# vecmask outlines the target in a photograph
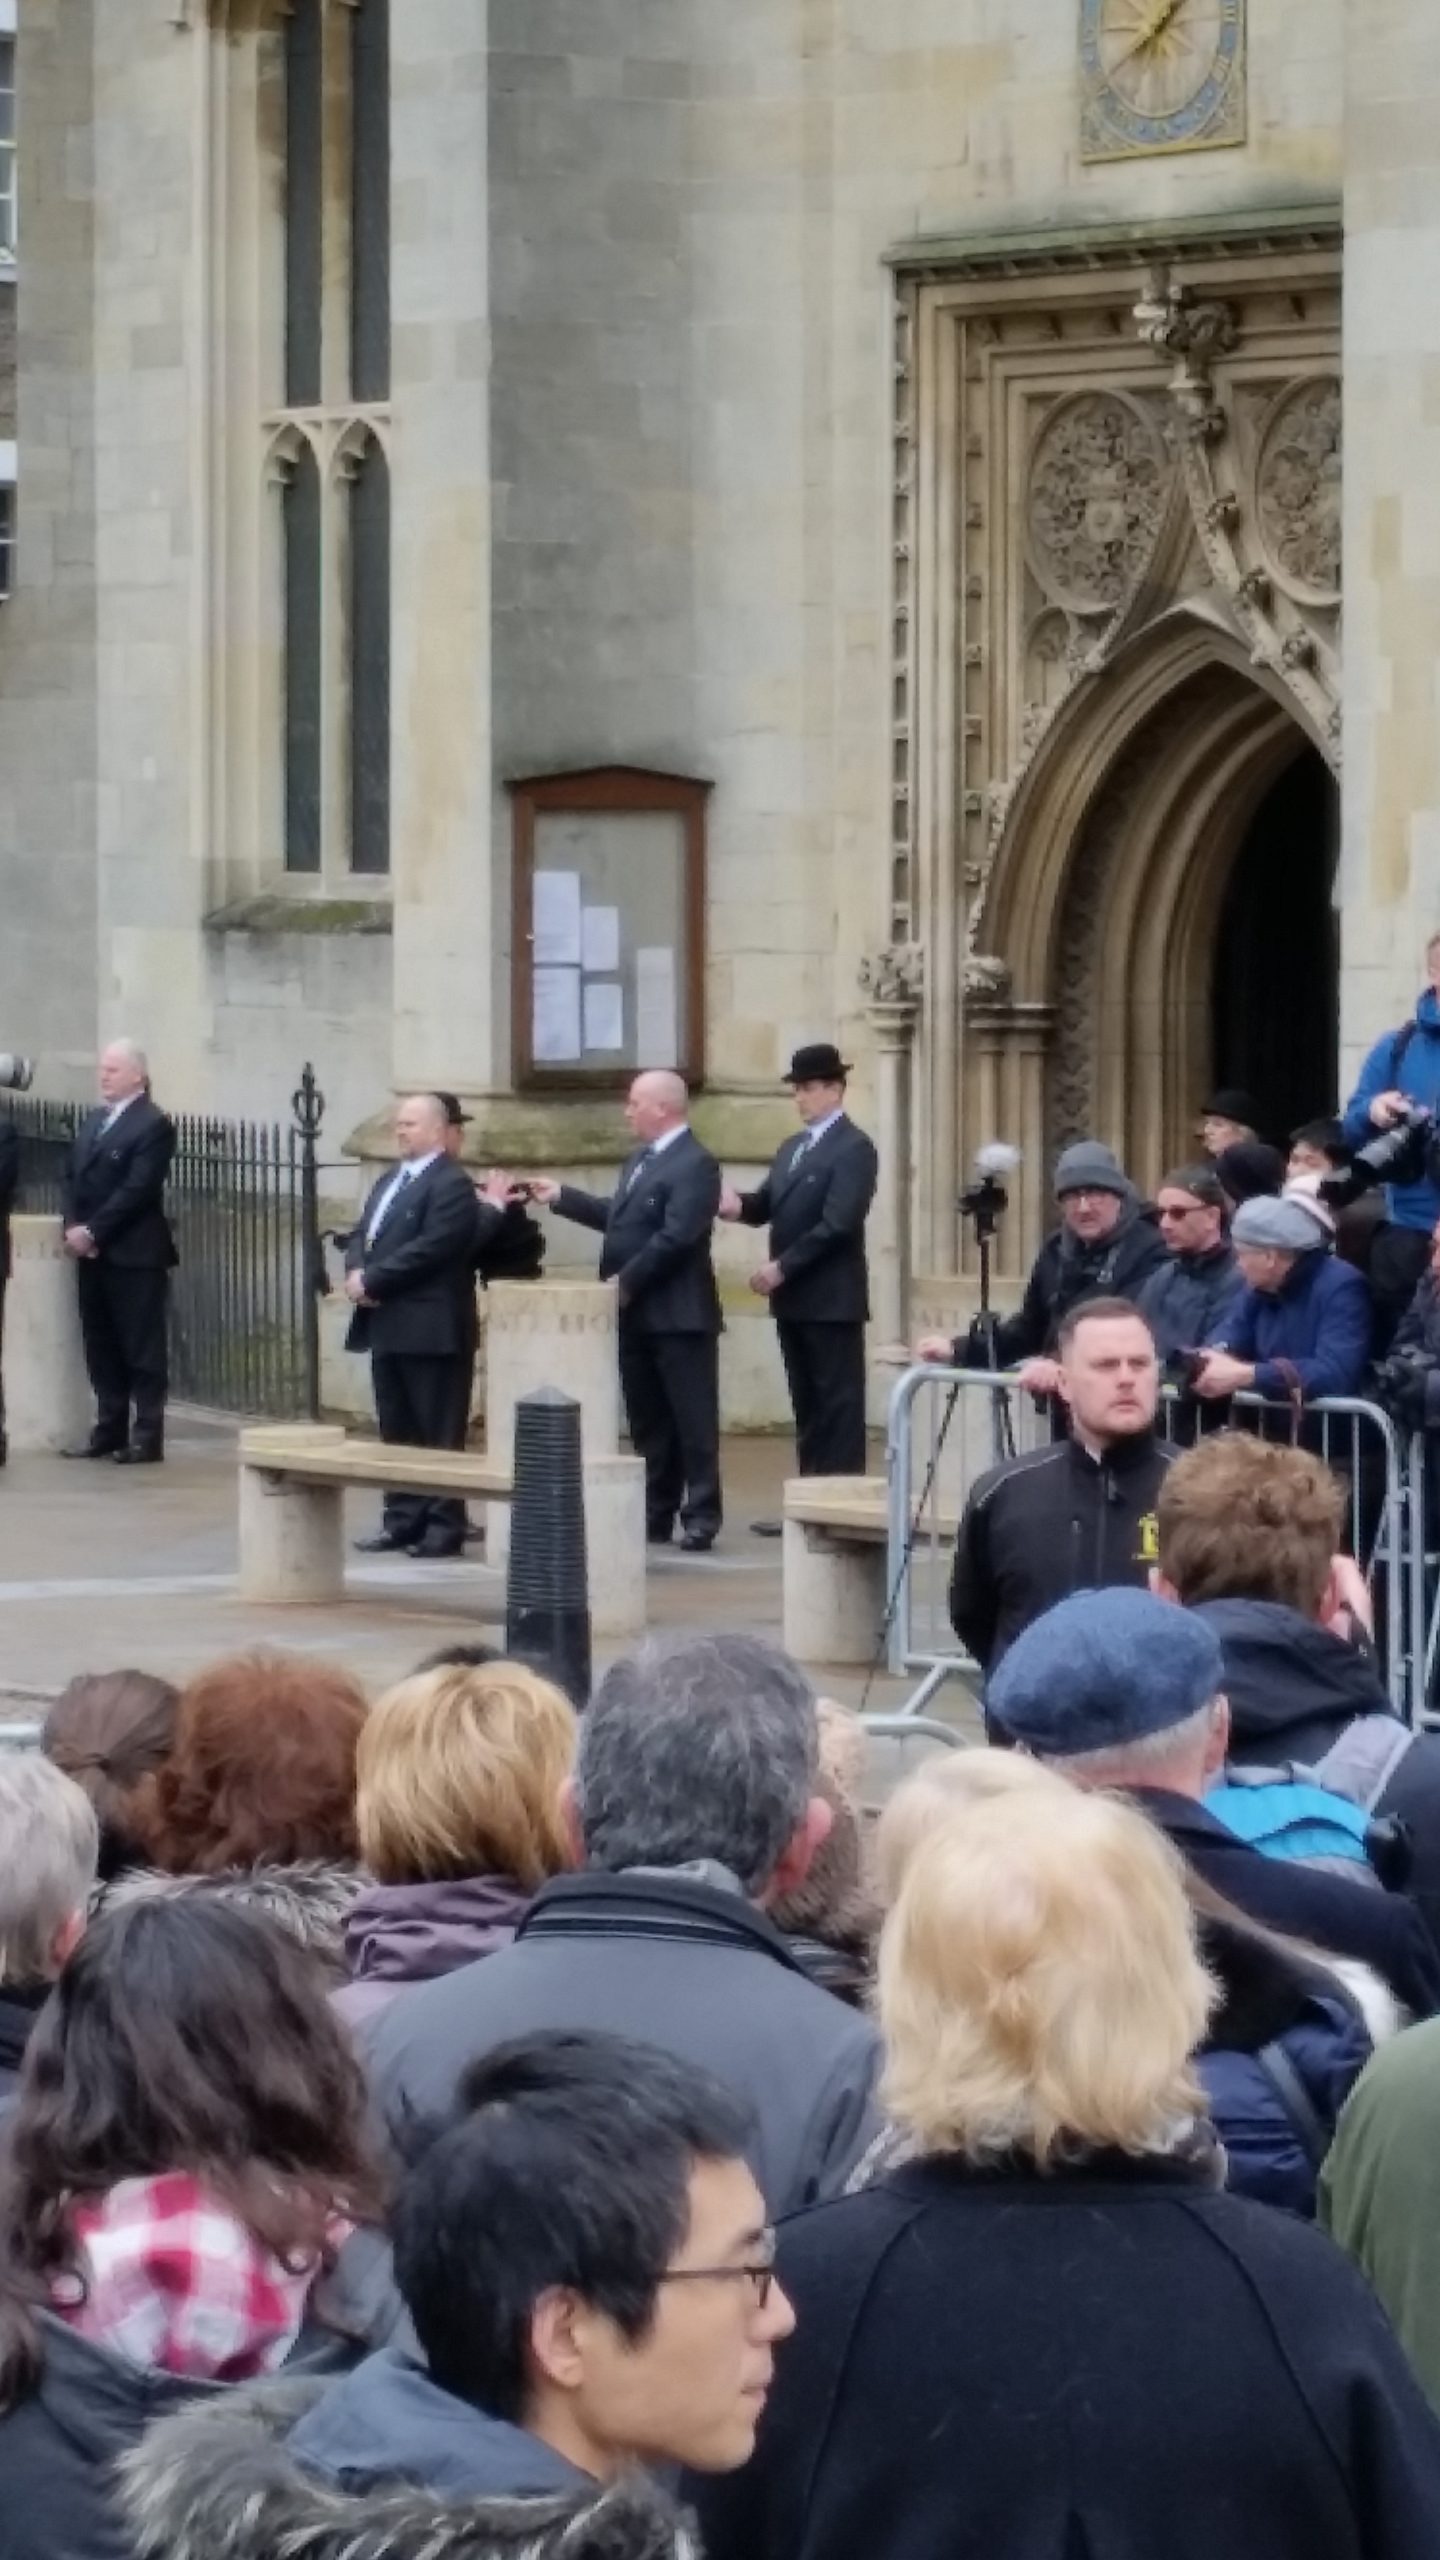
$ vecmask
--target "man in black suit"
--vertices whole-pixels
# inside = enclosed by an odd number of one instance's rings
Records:
[[[374,1185],[345,1250],[346,1292],[355,1307],[345,1347],[371,1356],[373,1390],[381,1438],[388,1443],[434,1448],[463,1449],[468,1429],[475,1342],[474,1270],[482,1229],[499,1223],[508,1190],[496,1199],[497,1176],[479,1201],[469,1176],[448,1151],[446,1105],[432,1093],[407,1097],[398,1104],[395,1121],[398,1164]],[[403,1551],[426,1559],[459,1555],[464,1547],[464,1500],[387,1491],[380,1531],[356,1542],[363,1553]]]
[[[0,1122],[0,1361],[3,1361],[4,1312],[6,1288],[11,1272],[11,1219],[18,1187],[20,1159],[19,1135],[13,1123],[3,1118]],[[8,1455],[4,1393],[3,1366],[0,1366],[0,1466],[5,1465]]]
[[[721,1191],[719,1165],[688,1128],[688,1090],[679,1074],[652,1069],[634,1078],[624,1109],[636,1145],[609,1199],[543,1179],[531,1182],[531,1195],[567,1218],[604,1233],[599,1276],[617,1284],[620,1378],[633,1445],[646,1463],[647,1536],[652,1544],[669,1544],[678,1513],[684,1551],[700,1554],[712,1547],[722,1521],[719,1462],[718,1339],[723,1324],[711,1256],[711,1233]]]
[[[832,1043],[815,1043],[795,1050],[788,1077],[803,1128],[781,1147],[763,1184],[747,1194],[725,1186],[720,1215],[752,1225],[770,1224],[770,1258],[753,1274],[750,1287],[770,1300],[796,1422],[798,1467],[800,1475],[862,1475],[866,1467],[864,1326],[869,1312],[864,1229],[877,1181],[878,1161],[874,1144],[844,1113],[848,1066]],[[754,1523],[759,1534],[778,1534],[779,1523]]]
[[[63,1453],[71,1458],[111,1459],[120,1464],[159,1463],[163,1457],[165,1403],[168,1385],[167,1314],[169,1275],[178,1258],[163,1202],[175,1145],[174,1123],[151,1100],[146,1059],[133,1041],[123,1039],[110,1044],[99,1061],[100,1105],[84,1121],[70,1150],[62,1187],[63,1243],[76,1262],[82,1341],[98,1413],[89,1440]]]

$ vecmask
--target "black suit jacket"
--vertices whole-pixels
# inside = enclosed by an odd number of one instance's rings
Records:
[[[718,1209],[721,1183],[718,1164],[688,1128],[646,1162],[646,1150],[635,1150],[622,1170],[615,1193],[608,1199],[563,1185],[554,1205],[558,1213],[604,1234],[599,1277],[617,1279],[626,1322],[639,1332],[719,1334],[722,1320],[711,1255],[711,1232]]]
[[[372,1245],[365,1242],[374,1207],[398,1170],[391,1166],[374,1186],[344,1251],[346,1272],[362,1271],[374,1308],[356,1307],[347,1336],[347,1349],[384,1355],[457,1355],[474,1348],[474,1272],[483,1219],[470,1176],[452,1159],[440,1155],[415,1177],[395,1200]]]
[[[89,1228],[104,1263],[124,1269],[169,1269],[178,1259],[163,1202],[176,1142],[173,1122],[144,1094],[131,1101],[109,1131],[104,1128],[108,1105],[90,1112],[76,1135],[68,1157],[62,1190],[64,1226],[83,1225]]]
[[[806,1322],[863,1323],[869,1314],[864,1228],[877,1183],[878,1155],[870,1138],[844,1115],[803,1155],[807,1133],[802,1130],[779,1150],[766,1180],[754,1191],[742,1195],[742,1217],[748,1225],[770,1224],[771,1258],[780,1265],[784,1280],[769,1301],[776,1318]]]
[[[18,1133],[13,1123],[0,1118],[0,1285],[11,1275],[11,1246],[10,1223],[18,1187],[20,1163],[20,1146]]]

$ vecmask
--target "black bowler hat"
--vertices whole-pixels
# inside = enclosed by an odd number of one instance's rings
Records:
[[[842,1060],[838,1048],[832,1043],[813,1043],[796,1048],[783,1081],[791,1086],[814,1082],[835,1083],[845,1082],[851,1070],[850,1064]]]
[[[1260,1109],[1253,1097],[1241,1088],[1217,1088],[1202,1105],[1200,1118],[1219,1117],[1252,1130],[1258,1130],[1260,1122]]]
[[[452,1092],[436,1089],[434,1097],[441,1107],[448,1125],[452,1127],[460,1127],[469,1124],[473,1116],[464,1111],[456,1094]]]

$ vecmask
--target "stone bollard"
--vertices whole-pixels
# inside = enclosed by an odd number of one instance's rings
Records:
[[[64,1252],[57,1214],[16,1216],[11,1223],[13,1274],[6,1292],[3,1353],[8,1437],[12,1454],[53,1451],[86,1439],[94,1417],[81,1343],[75,1261]]]
[[[620,1414],[615,1290],[587,1279],[495,1283],[484,1294],[485,1417],[486,1445],[491,1457],[508,1464],[513,1450],[516,1406],[522,1397],[542,1387],[556,1387],[574,1398],[579,1406],[585,1461],[614,1458],[619,1450]],[[486,1561],[503,1572],[509,1555],[510,1506],[491,1503],[486,1512]]]

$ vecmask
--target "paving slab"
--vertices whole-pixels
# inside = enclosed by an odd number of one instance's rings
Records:
[[[340,1661],[374,1694],[446,1642],[498,1639],[503,1627],[504,1585],[477,1548],[455,1562],[351,1557],[343,1607],[266,1607],[240,1601],[236,1589],[236,1439],[239,1425],[227,1419],[184,1412],[172,1417],[165,1465],[137,1470],[42,1456],[17,1456],[0,1475],[0,1720],[58,1692],[75,1673],[133,1664],[181,1681],[218,1655],[259,1646],[280,1646]],[[680,1631],[738,1628],[779,1639],[781,1624],[780,1542],[753,1537],[750,1521],[779,1515],[783,1480],[794,1467],[791,1443],[777,1435],[732,1437],[722,1452],[728,1522],[714,1551],[701,1559],[656,1549],[649,1556],[648,1595],[652,1628]],[[911,1684],[815,1663],[811,1672],[827,1693],[878,1712],[899,1706]],[[957,1682],[935,1704],[940,1718],[974,1735],[973,1701]],[[346,1497],[347,1540],[377,1524],[376,1496],[359,1490]],[[883,1783],[898,1765],[896,1748],[875,1746],[876,1771]],[[596,1649],[600,1663],[622,1648]]]

